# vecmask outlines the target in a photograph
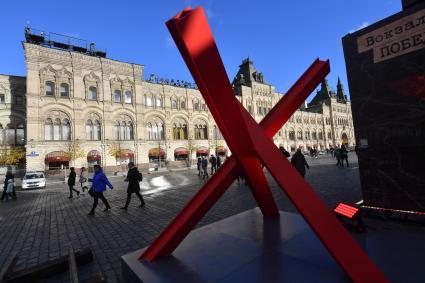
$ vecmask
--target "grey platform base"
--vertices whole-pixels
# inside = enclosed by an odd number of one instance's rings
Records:
[[[264,220],[258,208],[225,219],[192,231],[172,255],[151,263],[137,260],[144,249],[138,250],[122,257],[122,273],[125,282],[143,282],[148,283],[171,282],[187,283],[192,282],[262,282],[351,282],[329,254],[299,214],[280,212],[280,218],[273,220]],[[357,239],[376,263],[392,282],[423,282],[421,266],[425,261],[425,251],[423,247],[413,247],[417,243],[423,243],[419,238],[408,240],[400,234],[389,231],[384,235],[377,234],[373,231],[357,235]],[[400,241],[404,242],[400,247]]]

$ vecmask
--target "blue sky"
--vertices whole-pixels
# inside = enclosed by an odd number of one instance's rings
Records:
[[[165,21],[187,6],[195,7],[202,5],[207,13],[208,19],[230,79],[234,77],[243,58],[250,57],[259,71],[263,72],[265,80],[276,86],[277,91],[285,92],[315,58],[331,59],[331,73],[328,77],[331,87],[336,88],[337,78],[339,74],[348,93],[348,88],[341,39],[346,34],[361,27],[377,21],[401,10],[401,0],[329,0],[267,1],[249,0],[169,1],[163,0],[153,1],[131,0],[112,1],[88,0],[60,1],[45,0],[33,1],[16,1],[3,0],[0,27],[2,38],[0,50],[0,74],[22,75],[26,73],[21,42],[24,38],[24,27],[28,21],[31,27],[53,32],[76,36],[96,43],[99,49],[106,49],[109,58],[145,65],[145,78],[153,73],[160,77],[193,81],[165,26]]]

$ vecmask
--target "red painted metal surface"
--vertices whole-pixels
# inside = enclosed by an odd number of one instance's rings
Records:
[[[167,22],[167,26],[202,94],[233,155],[207,183],[143,254],[141,258],[151,261],[171,253],[224,192],[242,169],[247,178],[255,198],[264,215],[270,217],[275,216],[277,211],[259,162],[265,165],[271,174],[331,254],[349,276],[356,282],[388,282],[386,278],[322,202],[274,144],[271,138],[282,126],[285,121],[290,117],[313,89],[329,70],[329,66],[327,62],[316,61],[295,85],[291,90],[291,96],[285,95],[259,126],[236,99],[202,8],[186,9]]]

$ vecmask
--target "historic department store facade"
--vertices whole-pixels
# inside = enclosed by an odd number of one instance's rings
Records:
[[[4,146],[25,145],[27,154],[26,169],[50,169],[64,166],[91,166],[96,163],[109,168],[132,160],[144,169],[161,159],[161,164],[185,166],[186,160],[200,154],[218,154],[225,156],[230,153],[199,91],[192,85],[181,81],[160,80],[152,76],[144,81],[144,65],[121,62],[106,58],[105,54],[82,52],[68,47],[46,46],[45,42],[28,38],[23,44],[27,69],[27,77],[0,76],[0,141]],[[287,150],[292,151],[299,147],[306,149],[314,147],[320,150],[345,143],[351,146],[355,143],[350,104],[339,81],[336,92],[332,92],[325,80],[313,100],[299,109],[274,138],[275,144],[284,146]],[[274,86],[266,82],[262,74],[255,69],[252,61],[245,59],[233,81],[235,95],[256,120],[260,121],[284,94],[276,92]],[[85,156],[70,162],[66,153],[72,145],[78,144]],[[120,148],[120,157],[111,156],[111,147]]]

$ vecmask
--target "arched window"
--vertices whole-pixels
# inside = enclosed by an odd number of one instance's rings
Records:
[[[0,145],[4,145],[4,129],[2,125],[0,123]]]
[[[162,106],[162,103],[160,98],[156,98],[156,107],[159,108]]]
[[[195,135],[195,139],[200,139],[205,140],[203,139],[208,139],[208,128],[206,122],[202,120],[196,120],[195,122],[194,131]]]
[[[152,107],[152,98],[148,96],[147,98],[146,96],[146,106],[148,107]]]
[[[117,120],[114,126],[115,130],[115,136],[117,140],[120,140],[120,122],[118,121]]]
[[[200,139],[200,135],[198,125],[195,125],[194,128],[194,135],[195,139]]]
[[[63,97],[69,97],[69,85],[66,83],[62,83],[60,86],[60,96]]]
[[[177,101],[174,99],[172,99],[171,104],[171,108],[173,109],[177,109]]]
[[[301,130],[300,129],[297,133],[297,139],[301,140],[302,138],[303,140],[303,134]]]
[[[312,133],[312,139],[315,140],[317,139],[317,134],[314,130]]]
[[[54,96],[55,94],[55,83],[51,81],[46,81],[45,84],[45,92],[46,96]]]
[[[125,90],[125,103],[131,104],[132,102],[132,92],[127,90],[126,92]]]
[[[295,132],[292,128],[289,132],[289,139],[291,140],[295,140]]]
[[[181,139],[187,139],[187,125],[183,125],[180,129],[180,135]]]
[[[221,133],[220,129],[216,126],[214,126],[214,139],[216,140],[223,139],[222,133]]]
[[[93,139],[96,140],[101,140],[101,125],[99,121],[97,119],[94,124],[93,133]]]
[[[55,119],[53,127],[53,139],[56,140],[61,140],[61,122],[59,118]]]
[[[125,139],[128,140],[133,140],[133,126],[132,122],[127,122],[125,130]]]
[[[200,103],[196,102],[194,104],[194,110],[197,111],[199,110],[199,104]]]
[[[202,111],[207,111],[206,104],[202,104]]]
[[[152,126],[152,134],[153,140],[157,140],[159,139],[158,136],[158,128],[156,123],[155,122]]]
[[[93,86],[89,87],[89,92],[88,99],[91,100],[97,100],[97,88]]]
[[[68,119],[64,119],[62,126],[62,139],[65,140],[69,140],[71,139],[70,124]]]
[[[125,121],[122,121],[120,124],[120,138],[121,140],[125,140],[126,139],[125,130],[127,125]]]
[[[164,125],[161,123],[159,123],[157,124],[158,128],[158,138],[162,140],[166,139],[165,138],[164,131],[165,133],[164,129]]]
[[[23,124],[19,124],[16,129],[16,144],[19,145],[24,145],[25,143],[25,139],[24,126]]]
[[[51,119],[49,117],[47,120],[46,118],[45,125],[45,140],[52,140],[53,138],[53,123]]]
[[[205,124],[202,129],[203,130],[202,132],[203,134],[202,139],[208,139],[208,128]]]
[[[89,140],[93,140],[93,122],[89,119],[88,121],[87,119],[86,126],[86,139]]]
[[[182,109],[186,109],[186,102],[183,98],[180,102],[180,108]]]
[[[8,145],[15,145],[15,129],[12,125],[8,125],[6,131],[6,140]]]
[[[320,132],[318,133],[318,137],[321,141],[323,139],[323,135],[322,132]]]
[[[152,140],[153,139],[152,130],[152,125],[151,123],[147,123],[147,138],[148,140]]]
[[[119,103],[121,102],[121,91],[119,90],[115,90],[114,93],[114,102]]]
[[[309,140],[310,138],[310,132],[307,130],[305,133],[305,139]]]
[[[175,123],[173,126],[173,138],[174,140],[178,140],[179,138],[179,134],[178,127]]]

